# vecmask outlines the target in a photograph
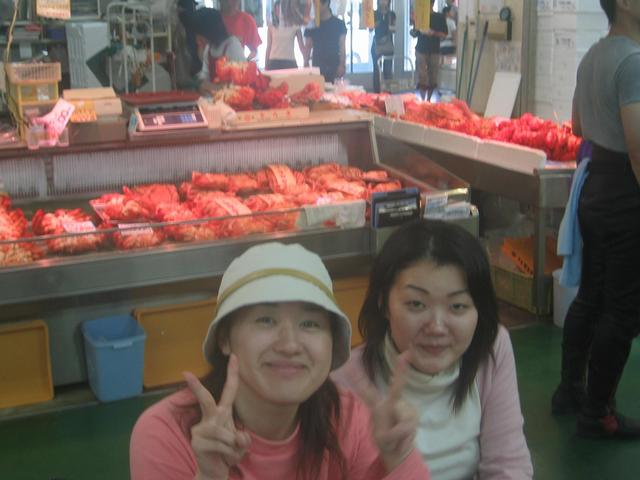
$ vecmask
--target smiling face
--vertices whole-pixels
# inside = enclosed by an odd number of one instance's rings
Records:
[[[478,321],[478,313],[468,289],[465,277],[461,268],[451,265],[439,266],[429,260],[420,260],[399,273],[389,292],[387,314],[392,338],[399,351],[411,350],[411,361],[414,368],[426,374],[435,375],[447,369],[460,359],[471,343]]]
[[[333,342],[330,315],[326,310],[306,303],[298,302],[272,304],[261,304],[247,307],[234,314],[229,334],[229,339],[220,346],[225,354],[233,353],[237,355],[239,363],[240,386],[238,394],[244,396],[247,401],[259,403],[264,401],[277,405],[299,405],[310,397],[327,379],[331,367]]]

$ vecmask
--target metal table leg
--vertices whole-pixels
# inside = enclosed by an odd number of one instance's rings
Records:
[[[533,298],[535,307],[538,315],[544,313],[546,306],[544,269],[546,261],[546,209],[534,205],[534,218],[535,222],[534,229],[534,264],[533,287]]]

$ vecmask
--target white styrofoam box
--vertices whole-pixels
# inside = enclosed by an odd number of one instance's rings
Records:
[[[480,140],[475,137],[461,133],[446,130],[438,128],[426,127],[424,134],[424,145],[434,149],[453,154],[470,158],[476,158],[478,147]]]
[[[390,136],[392,133],[392,128],[394,121],[393,119],[386,117],[382,115],[374,115],[374,126],[376,133],[383,135]]]
[[[407,143],[418,145],[424,145],[425,128],[423,125],[400,120],[393,122],[391,130],[392,136]]]
[[[543,151],[508,143],[488,140],[484,140],[479,142],[477,149],[477,160],[511,170],[521,172],[532,175],[535,169],[543,169],[545,166],[546,156]]]

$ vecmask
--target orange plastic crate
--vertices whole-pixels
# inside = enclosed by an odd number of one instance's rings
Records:
[[[34,320],[0,325],[0,408],[5,408],[31,404],[47,401],[53,399],[53,388],[48,331],[46,324],[40,320]]]
[[[514,264],[522,273],[533,275],[534,265],[534,252],[533,237],[524,237],[520,238],[505,238],[500,249]],[[556,255],[556,239],[547,236],[546,241],[546,254],[544,270],[544,275],[551,275],[552,272],[562,266],[562,259]]]

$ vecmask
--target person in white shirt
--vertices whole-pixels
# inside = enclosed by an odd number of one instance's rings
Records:
[[[266,57],[266,70],[274,70],[294,68],[298,67],[295,57],[295,47],[294,43],[297,39],[299,50],[303,52],[304,41],[300,27],[295,25],[284,25],[281,20],[281,6],[279,0],[273,4],[272,22],[268,27],[268,31]]]

